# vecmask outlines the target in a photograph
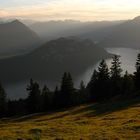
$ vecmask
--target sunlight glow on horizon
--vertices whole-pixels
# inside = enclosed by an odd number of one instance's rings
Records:
[[[106,20],[116,20],[127,19],[131,19],[139,15],[140,15],[140,10],[139,5],[140,7],[140,1],[136,0],[72,0],[74,1],[68,0],[4,0],[6,1],[0,0],[0,17],[17,18],[33,19],[38,20],[60,20],[69,19],[85,21]]]

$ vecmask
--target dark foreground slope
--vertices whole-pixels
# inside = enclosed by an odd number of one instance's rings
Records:
[[[0,60],[0,67],[1,65],[0,73],[1,81],[4,82],[11,82],[24,80],[28,80],[29,78],[33,78],[37,80],[53,80],[60,79],[61,75],[66,71],[71,72],[73,76],[76,76],[85,70],[90,66],[94,64],[103,58],[107,58],[111,56],[102,48],[99,48],[95,46],[93,42],[89,40],[80,40],[72,38],[59,38],[61,39],[54,40],[47,43],[42,46],[31,53],[26,55],[15,57],[3,60]]]
[[[100,46],[105,47],[109,47],[107,48],[114,47],[120,47],[124,48],[122,47],[133,48],[140,48],[140,37],[139,39],[140,35],[140,17],[137,17],[132,20],[127,21],[117,26],[110,34],[110,35],[104,38],[104,42],[103,40],[100,44]]]
[[[41,43],[40,39],[36,33],[31,30],[26,26],[24,24],[17,20],[14,20],[14,21],[6,23],[1,23],[0,26],[0,58],[3,57],[5,57],[9,55],[14,55],[28,52],[36,48]]]
[[[82,105],[78,107],[66,110],[62,110],[52,113],[34,114],[34,115],[19,117],[21,118],[15,118],[0,120],[0,139],[5,140],[16,140],[17,138],[21,138],[24,140],[30,139],[34,140],[39,134],[41,140],[54,140],[58,139],[65,140],[95,140],[93,139],[102,140],[139,140],[140,136],[140,99],[135,99],[119,101],[110,101],[105,103],[99,104],[94,104]]]

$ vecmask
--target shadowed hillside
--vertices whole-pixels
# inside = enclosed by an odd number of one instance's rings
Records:
[[[1,81],[4,82],[12,82],[16,81],[27,80],[31,78],[39,80],[47,80],[60,79],[60,75],[64,74],[62,73],[66,71],[72,72],[71,73],[75,76],[77,76],[87,68],[93,64],[97,63],[100,59],[110,57],[110,56],[103,48],[99,48],[95,46],[95,45],[92,41],[88,40],[83,40],[72,38],[59,38],[61,39],[54,40],[44,44],[43,46],[35,50],[31,53],[26,55],[10,58],[8,59],[0,60],[1,70],[0,68],[0,73]]]
[[[129,20],[119,25],[111,32],[109,36],[106,36],[102,42],[101,41],[100,46],[105,47],[109,47],[107,48],[114,47],[119,47],[120,49],[120,47],[124,48],[122,47],[131,48],[140,48],[140,38],[139,40],[140,32],[140,17],[137,17],[132,20]]]
[[[19,54],[23,54],[35,49],[41,43],[40,39],[36,33],[31,30],[26,26],[24,24],[17,20],[14,20],[14,21],[6,23],[1,23],[0,26],[0,58],[6,57]]]

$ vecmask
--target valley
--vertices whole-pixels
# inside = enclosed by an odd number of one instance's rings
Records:
[[[136,60],[137,55],[140,51],[139,49],[121,48],[107,48],[106,50],[110,53],[119,55],[122,57],[120,57],[122,64],[123,72],[124,74],[126,70],[131,74],[133,74],[135,70],[135,66]],[[5,88],[7,92],[9,97],[12,98],[18,98],[27,96],[26,88],[29,81],[29,78],[28,80],[14,83],[9,84],[5,84]],[[74,83],[76,88],[79,88],[79,86],[82,79],[86,85],[89,82],[94,70],[95,69],[97,68],[99,63],[102,60],[100,59],[94,64],[91,63],[83,72],[80,72],[78,76],[74,77]],[[57,81],[53,80],[54,81],[49,80],[37,81],[43,86],[45,84],[47,84],[50,89],[53,90],[54,90],[55,86],[58,85],[59,82],[61,77],[59,77]],[[106,61],[109,67],[112,60],[112,58],[108,59],[107,57]]]
[[[140,140],[140,7],[140,1],[136,0],[75,0],[73,1],[67,0],[0,0],[0,140]]]

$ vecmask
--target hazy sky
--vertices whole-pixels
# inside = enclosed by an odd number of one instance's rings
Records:
[[[136,16],[140,15],[140,0],[0,0],[0,17],[5,17],[24,18],[28,18],[42,20],[49,20],[70,19],[86,21],[101,20],[113,20],[126,19],[130,19]]]

